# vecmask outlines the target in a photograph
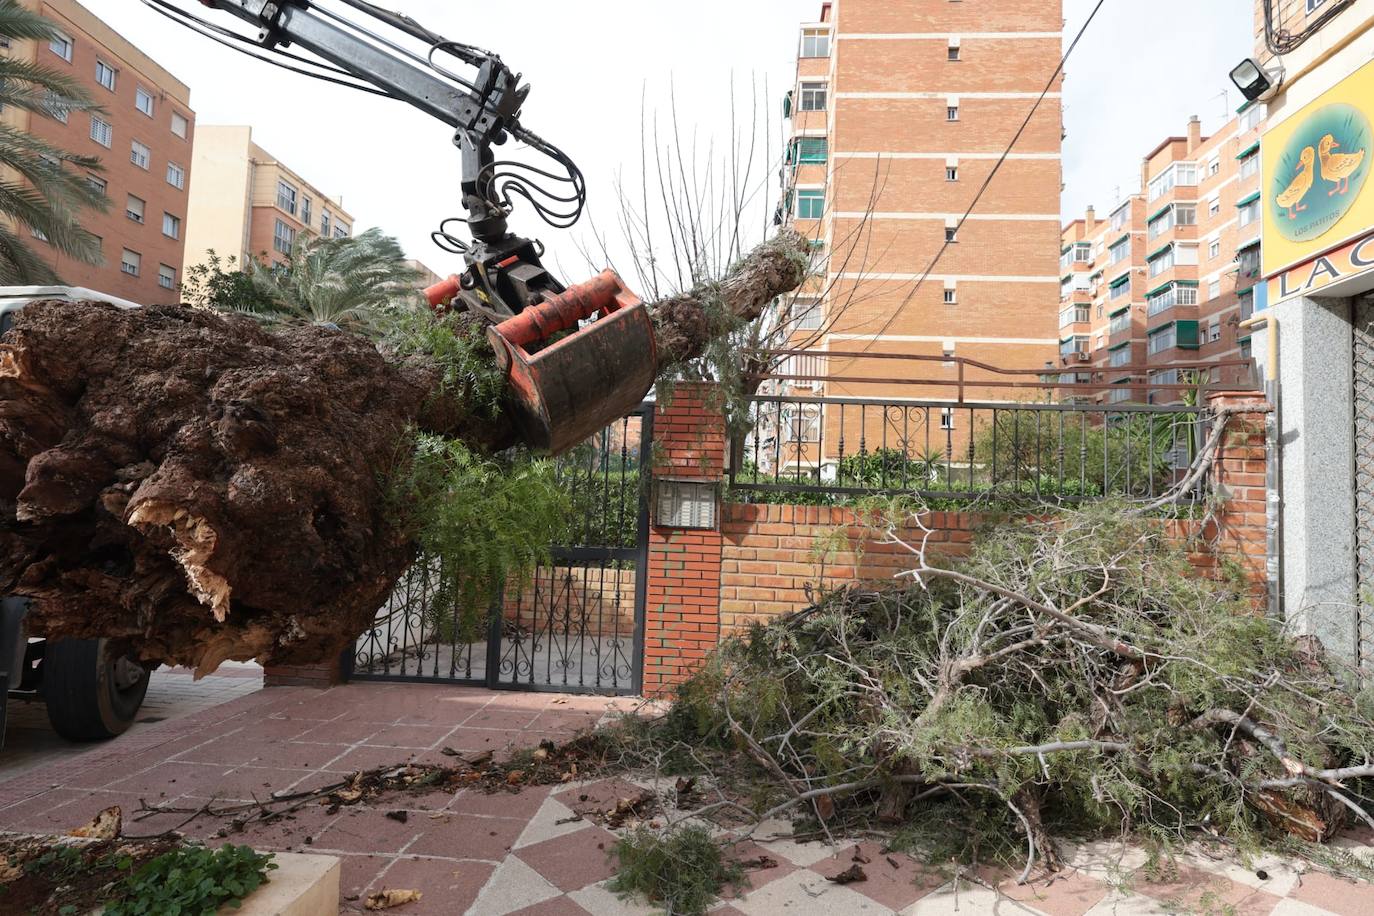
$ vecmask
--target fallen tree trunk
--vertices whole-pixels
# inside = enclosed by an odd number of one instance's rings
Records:
[[[33,599],[28,622],[32,635],[118,638],[144,659],[189,665],[204,674],[230,658],[295,664],[332,657],[365,629],[414,554],[414,546],[386,508],[386,479],[405,452],[405,431],[414,428],[462,440],[475,449],[496,450],[516,441],[513,424],[442,393],[440,366],[419,356],[390,362],[365,338],[313,325],[269,332],[250,318],[181,307],[124,310],[98,303],[41,302],[27,306],[0,346],[0,590]],[[805,274],[805,241],[790,233],[760,247],[725,281],[652,307],[664,363],[692,357],[709,341],[716,307],[749,321],[776,297],[798,287]]]

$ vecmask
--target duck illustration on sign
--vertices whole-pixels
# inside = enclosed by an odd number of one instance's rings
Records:
[[[1315,157],[1313,148],[1309,146],[1302,151],[1297,171],[1297,175],[1285,190],[1276,197],[1275,202],[1280,208],[1287,209],[1288,219],[1296,219],[1299,211],[1309,209],[1302,201],[1310,191],[1314,183],[1314,175],[1313,168]]]
[[[1317,109],[1301,122],[1288,138],[1269,176],[1275,227],[1283,237],[1294,242],[1319,238],[1335,227],[1355,203],[1362,190],[1369,172],[1367,153],[1371,138],[1370,122],[1359,109],[1349,104],[1331,104]],[[1318,187],[1327,193],[1311,193]]]
[[[1335,187],[1328,190],[1328,197],[1349,192],[1349,179],[1359,168],[1365,158],[1366,150],[1362,149],[1350,154],[1337,154],[1330,151],[1340,146],[1333,134],[1327,134],[1321,139],[1319,148],[1321,167],[1321,175],[1324,180],[1334,183]]]

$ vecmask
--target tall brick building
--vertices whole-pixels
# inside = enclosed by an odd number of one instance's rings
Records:
[[[354,218],[343,208],[341,198],[329,197],[301,175],[253,141],[251,126],[207,125],[201,128],[195,159],[196,180],[191,189],[190,232],[187,241],[188,265],[203,263],[211,249],[222,258],[234,256],[242,263],[253,257],[273,264],[283,261],[299,233],[308,232],[318,236],[339,238],[351,236]]]
[[[823,248],[827,264],[792,338],[830,352],[915,354],[935,358],[930,362],[838,357],[813,359],[810,367],[827,381],[797,384],[792,390],[889,398],[952,398],[952,389],[834,380],[840,377],[956,379],[959,372],[946,358],[967,357],[1000,367],[1042,370],[1057,358],[1057,250],[1062,130],[1060,85],[1053,86],[967,221],[958,223],[1030,111],[1061,58],[1061,0],[842,0],[822,4],[820,20],[801,26],[797,84],[789,96],[790,144],[785,176],[785,219]],[[973,387],[969,396],[1008,399],[1009,390]],[[917,284],[943,246],[940,262]]]
[[[61,31],[52,42],[15,41],[0,53],[50,68],[79,81],[102,110],[51,117],[10,109],[0,115],[4,123],[71,152],[100,158],[104,170],[90,179],[108,197],[110,204],[105,214],[89,211],[81,217],[83,226],[100,238],[103,264],[90,266],[62,256],[39,238],[32,245],[66,284],[84,286],[138,303],[175,302],[182,269],[195,121],[188,87],[74,0],[20,0],[22,5],[43,15]]]
[[[1060,361],[1066,382],[1078,381],[1078,388],[1065,388],[1066,396],[1109,403],[1132,401],[1169,402],[1179,400],[1179,391],[1121,387],[1103,388],[1103,384],[1187,384],[1195,380],[1178,364],[1246,359],[1251,355],[1250,334],[1239,326],[1265,298],[1260,275],[1259,132],[1264,116],[1263,103],[1248,105],[1211,137],[1202,136],[1200,120],[1192,118],[1184,135],[1167,137],[1143,158],[1141,177],[1142,192],[1119,201],[1106,218],[1099,219],[1093,209],[1065,227],[1061,238]],[[1231,384],[1249,376],[1249,369],[1230,367],[1207,369],[1210,384]]]

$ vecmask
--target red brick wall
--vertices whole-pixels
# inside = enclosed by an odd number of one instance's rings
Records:
[[[720,639],[720,589],[722,538],[720,530],[678,530],[659,527],[652,516],[649,536],[643,686],[645,696],[659,695],[688,677]],[[711,404],[712,386],[680,383],[655,411],[653,469],[654,477],[674,476],[719,479],[723,476],[726,446],[722,416]]]

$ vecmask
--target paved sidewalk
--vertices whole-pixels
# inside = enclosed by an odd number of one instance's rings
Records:
[[[226,662],[213,674],[196,681],[190,669],[161,667],[152,673],[147,694],[131,730],[140,730],[151,724],[174,719],[218,705],[261,689],[263,677],[262,667],[253,663]],[[91,745],[71,742],[57,735],[51,728],[44,703],[38,700],[10,700],[4,746],[0,751],[0,781],[11,779],[25,772],[50,765],[89,750]],[[123,742],[126,736],[120,736],[115,742]]]
[[[145,729],[119,747],[100,747],[77,759],[0,783],[0,829],[53,832],[72,828],[112,803],[136,812],[140,799],[195,807],[209,800],[246,799],[335,781],[352,770],[396,763],[451,761],[439,749],[500,752],[567,737],[631,705],[630,701],[411,685],[368,684],[320,690],[276,687]],[[400,914],[476,914],[480,916],[611,916],[654,912],[651,908],[621,901],[606,888],[614,834],[577,813],[604,809],[635,789],[619,778],[491,795],[471,790],[390,797],[330,814],[324,807],[305,808],[292,818],[232,837],[260,848],[333,854],[343,859],[344,912],[362,912],[362,896],[385,887],[420,889],[423,900],[391,911]],[[1374,889],[1266,860],[1248,867],[1191,856],[1167,879],[1147,880],[1141,850],[1105,843],[1071,850],[1070,867],[1050,882],[1020,888],[1004,873],[942,874],[867,842],[836,847],[791,841],[782,822],[766,825],[744,858],[766,852],[776,865],[750,873],[749,892],[718,907],[718,914],[817,916],[912,914],[1094,916],[1184,912],[1242,916],[1367,916],[1374,913]],[[125,827],[127,832],[153,832],[178,825],[179,816],[160,815]],[[868,879],[842,886],[826,879],[860,863]],[[208,840],[221,824],[201,821],[186,830]],[[1374,839],[1366,833],[1341,842],[1354,847]]]

